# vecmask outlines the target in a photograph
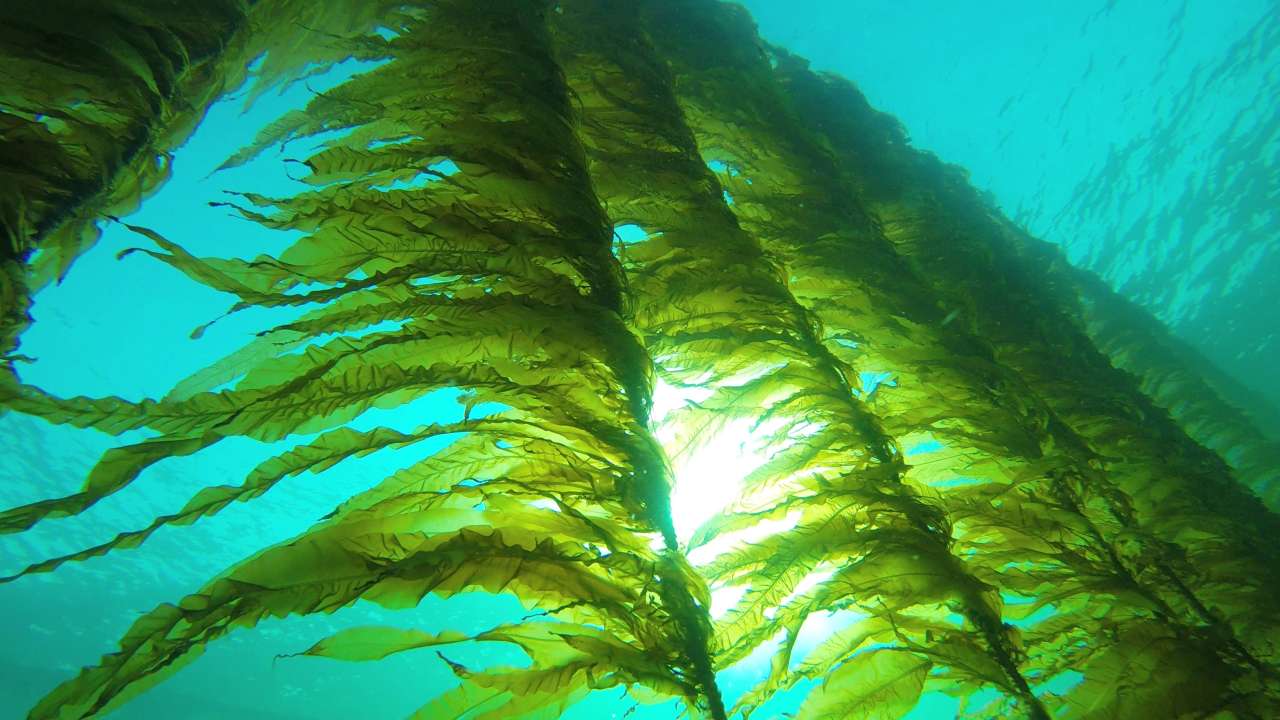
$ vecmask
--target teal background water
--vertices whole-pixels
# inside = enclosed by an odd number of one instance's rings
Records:
[[[1166,2],[1127,0],[1061,3],[994,0],[978,3],[747,0],[766,37],[858,82],[875,105],[901,118],[917,144],[965,167],[1008,213],[1146,306],[1227,370],[1272,397],[1280,397],[1274,358],[1280,321],[1277,158],[1280,154],[1280,9],[1274,1]],[[321,476],[297,476],[265,496],[192,526],[162,530],[142,548],[0,586],[0,719],[20,717],[48,689],[107,651],[140,613],[198,588],[206,579],[254,550],[297,534],[340,501],[407,461],[403,451],[345,462]],[[198,342],[188,338],[191,329],[225,312],[231,301],[138,254],[117,262],[115,254],[144,240],[114,225],[59,285],[40,293],[21,351],[39,359],[21,370],[24,379],[60,395],[156,396],[293,311],[246,311],[220,321]],[[478,630],[524,614],[513,600],[472,595],[391,614],[365,602],[331,616],[274,621],[216,642],[196,663],[115,714],[122,718],[395,718],[405,716],[454,680],[428,650],[365,665],[274,656],[298,651],[341,627],[377,623],[428,629]],[[285,158],[306,154],[301,142],[246,167],[210,176],[209,172],[267,122],[358,69],[350,65],[260,102],[247,114],[235,98],[219,104],[174,160],[174,179],[129,220],[157,229],[199,254],[249,257],[286,246],[287,234],[268,232],[206,204],[228,189],[276,193],[299,189]],[[308,438],[292,438],[281,446],[231,439],[195,457],[171,459],[147,471],[137,485],[77,518],[50,522],[24,535],[0,537],[0,575],[39,559],[91,545],[181,506],[201,486],[239,482],[247,466]],[[0,507],[73,492],[103,449],[144,436],[113,438],[9,415],[0,419]],[[404,426],[461,414],[447,392],[395,412],[370,411],[355,424]],[[619,717],[632,706],[610,691],[573,710],[574,718]],[[478,664],[519,662],[518,654],[496,646],[450,650],[451,659]],[[913,720],[951,717],[955,701],[931,696],[912,715]],[[720,678],[729,697],[743,691],[760,658]],[[673,718],[672,707],[641,707],[630,718]],[[765,709],[781,713],[794,697]],[[427,454],[448,440],[412,451]]]

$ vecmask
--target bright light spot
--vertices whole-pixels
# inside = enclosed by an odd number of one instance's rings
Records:
[[[700,427],[683,426],[680,409],[707,399],[716,390],[703,386],[676,386],[659,380],[654,391],[654,401],[651,417],[657,428],[654,435],[668,449],[675,481],[671,496],[671,510],[677,537],[685,545],[701,525],[742,498],[743,480],[787,445],[820,429],[817,423],[796,422],[785,439],[773,438],[774,434],[796,419],[779,417],[758,425],[755,418],[745,417],[708,421],[704,413],[699,420],[707,424]],[[764,368],[735,380],[745,383],[774,368]],[[712,548],[701,549],[695,557],[714,557]],[[752,496],[754,502],[762,499]]]
[[[809,615],[805,620],[797,636],[793,647],[791,661],[793,668],[807,657],[809,653],[836,633],[866,619],[871,616],[864,613],[852,610],[840,610],[833,612],[816,612]]]
[[[560,511],[560,507],[555,501],[548,498],[540,498],[529,503],[530,508],[531,507],[550,510],[558,512]]]
[[[786,637],[786,629],[780,629],[767,641],[762,643],[745,658],[738,667],[744,670],[750,670],[754,668],[769,667],[772,660],[781,647]]]
[[[692,403],[698,403],[710,397],[714,392],[712,388],[700,386],[677,386],[669,384],[659,378],[654,387],[650,417],[652,423],[661,424],[670,413]]]
[[[687,449],[672,459],[675,482],[671,497],[673,522],[679,541],[685,545],[701,525],[725,510],[742,496],[743,480],[768,459],[767,449],[756,442],[752,434],[753,419],[744,418],[719,428],[719,432],[701,444]],[[754,428],[758,434],[767,435],[771,428]]]
[[[722,192],[723,199],[726,205],[733,206],[735,203],[733,196],[726,190]]]
[[[794,441],[796,441],[810,437],[817,433],[826,426],[822,423],[806,421],[806,422],[797,423],[790,431],[790,438]]]
[[[710,542],[693,549],[688,554],[688,561],[695,566],[711,562],[720,555],[734,547],[754,543],[776,534],[789,531],[798,524],[801,514],[800,510],[794,510],[781,520],[765,519],[745,529],[719,535]]]
[[[743,418],[727,424],[711,439],[671,459],[676,483],[671,496],[672,517],[677,536],[681,543],[687,542],[699,526],[723,510],[739,495],[742,479],[766,460],[748,447],[752,422],[751,418]]]
[[[749,590],[750,585],[742,585],[738,586],[728,586],[712,589],[711,594],[711,603],[710,614],[713,619],[718,619],[738,604],[738,603]]]
[[[835,573],[835,567],[831,562],[821,563],[818,569],[812,571],[802,579],[790,593],[779,601],[775,607],[770,607],[763,612],[768,619],[773,619],[779,609],[783,608],[812,589],[828,579]]]
[[[786,605],[815,587],[829,579],[834,574],[836,569],[833,563],[827,562],[814,569],[800,581],[791,593],[780,601],[779,605]]]

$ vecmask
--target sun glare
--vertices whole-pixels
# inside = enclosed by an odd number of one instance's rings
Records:
[[[699,526],[722,511],[738,497],[744,477],[764,462],[765,458],[752,451],[750,432],[751,421],[746,419],[730,424],[706,442],[672,459],[675,483],[671,497],[672,516],[678,539],[682,544],[687,543]]]
[[[714,428],[705,428],[696,433],[697,440],[681,447],[675,439],[688,430],[679,426],[677,410],[707,398],[713,391],[707,388],[675,386],[659,380],[654,391],[653,417],[656,438],[669,450],[675,484],[671,496],[671,512],[678,540],[686,545],[700,526],[725,510],[741,496],[744,478],[767,461],[772,454],[782,449],[779,444],[766,442],[786,419],[757,425],[752,418],[734,419]],[[786,529],[786,520],[762,524],[774,531]],[[706,548],[700,555],[708,555]]]

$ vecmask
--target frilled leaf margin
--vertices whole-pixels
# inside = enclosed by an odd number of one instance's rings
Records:
[[[534,614],[475,633],[366,626],[342,631],[294,654],[361,662],[429,647],[460,681],[419,708],[414,718],[556,717],[592,692],[621,686],[639,702],[676,698],[690,717],[747,718],[792,688],[808,688],[796,717],[899,718],[932,691],[960,697],[965,718],[1268,718],[1280,715],[1278,520],[1243,483],[1275,506],[1275,448],[1185,355],[1159,352],[1167,336],[990,209],[955,171],[918,152],[844,80],[812,73],[801,59],[762,44],[741,8],[708,0],[452,0],[351,3],[228,0],[191,11],[167,3],[105,2],[80,15],[52,3],[13,2],[4,9],[0,130],[6,354],[23,326],[28,290],[58,276],[96,237],[98,221],[123,215],[163,181],[168,155],[218,97],[256,76],[258,93],[349,57],[379,62],[275,122],[223,164],[231,168],[292,140],[330,135],[303,163],[310,189],[284,198],[241,193],[229,207],[250,221],[296,237],[284,251],[249,260],[195,257],[156,229],[129,225],[143,254],[235,299],[232,309],[291,306],[306,310],[152,400],[56,397],[6,374],[0,396],[6,410],[114,434],[147,428],[152,438],[107,451],[77,493],[0,511],[0,532],[15,533],[82,512],[168,458],[197,454],[228,438],[315,438],[245,470],[239,484],[202,488],[181,510],[82,551],[47,559],[2,582],[141,545],[161,527],[192,523],[353,457],[455,436],[455,442],[354,495],[302,535],[254,554],[186,597],[141,616],[114,652],[51,692],[30,718],[91,717],[111,710],[176,671],[219,637],[270,618],[336,611],[362,599],[395,609],[475,590],[514,595]],[[723,510],[694,529],[676,528],[671,501],[688,482],[671,469],[727,431],[744,432],[755,458]],[[347,426],[369,408],[396,408],[445,387],[499,411],[407,431]],[[504,642],[528,655],[528,666],[469,668],[447,657],[451,645]],[[722,698],[715,674],[771,648],[772,664],[740,698]],[[794,656],[800,630],[837,616],[841,622],[816,649]],[[713,619],[713,591],[738,598]],[[658,389],[682,400],[656,411]]]

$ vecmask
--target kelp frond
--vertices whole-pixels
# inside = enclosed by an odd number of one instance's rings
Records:
[[[708,658],[705,585],[673,549],[664,459],[646,429],[648,360],[617,316],[619,277],[608,250],[610,232],[587,182],[561,82],[548,52],[539,9],[521,2],[481,9],[445,2],[426,9],[389,44],[395,58],[314,102],[347,102],[346,126],[360,129],[305,160],[317,189],[285,198],[246,197],[245,215],[270,227],[303,231],[306,235],[277,257],[249,261],[196,258],[151,229],[132,228],[158,247],[144,251],[210,287],[236,295],[239,307],[297,304],[315,308],[178,386],[166,399],[134,403],[114,398],[65,400],[9,383],[7,406],[63,423],[116,433],[143,427],[160,435],[107,453],[80,494],[6,512],[7,530],[78,512],[127,485],[150,465],[239,435],[267,442],[302,433],[322,433],[317,439],[261,463],[240,485],[203,489],[181,511],[95,548],[31,567],[30,572],[136,545],[164,524],[190,522],[262,493],[286,477],[325,469],[345,458],[462,432],[462,440],[355,497],[305,534],[243,562],[177,604],[161,606],[138,621],[115,653],[47,697],[32,717],[90,715],[109,709],[167,675],[218,636],[269,617],[337,610],[363,598],[391,607],[415,606],[427,593],[445,597],[470,589],[511,593],[548,615],[535,628],[560,649],[534,652],[532,668],[478,672],[451,665],[464,684],[425,706],[420,715],[434,717],[482,696],[492,715],[516,716],[565,705],[591,688],[639,684],[720,717]],[[462,389],[471,405],[497,403],[501,412],[404,433],[382,428],[359,432],[342,426],[371,407],[394,408],[441,388]],[[413,175],[440,157],[456,162],[459,174],[418,189],[386,189],[384,183]],[[405,125],[424,129],[421,139],[371,151],[361,146],[399,137]],[[304,283],[326,283],[330,288],[290,294]],[[499,95],[472,75],[506,88]],[[296,129],[295,137],[331,128]]]
[[[946,508],[959,551],[976,575],[1017,605],[1004,611],[1023,628],[1014,641],[1031,677],[1047,679],[1074,667],[1103,668],[1088,653],[1109,657],[1104,642],[1074,648],[1069,636],[1105,615],[1115,627],[1133,626],[1135,633],[1161,632],[1165,642],[1192,657],[1217,656],[1217,661],[1197,660],[1223,682],[1206,684],[1194,701],[1183,697],[1184,705],[1213,709],[1238,704],[1238,687],[1271,683],[1276,676],[1271,641],[1257,642],[1255,624],[1227,625],[1211,608],[1227,601],[1216,581],[1204,582],[1181,558],[1217,546],[1169,534],[1157,519],[1173,509],[1162,505],[1147,525],[1138,520],[1132,490],[1097,471],[1105,454],[1077,431],[1058,405],[1037,396],[1036,376],[990,347],[987,339],[965,333],[968,322],[952,323],[974,293],[945,294],[916,279],[917,268],[901,255],[840,179],[860,167],[861,157],[836,155],[799,117],[820,117],[813,106],[796,113],[765,56],[752,52],[733,13],[697,3],[655,3],[661,27],[681,32],[654,32],[663,55],[675,69],[681,105],[707,164],[719,168],[734,215],[782,265],[790,288],[825,330],[829,351],[879,385],[863,393],[887,430],[911,444],[931,447],[906,477]],[[1253,593],[1270,570],[1259,564],[1236,576],[1241,595]],[[708,56],[688,39],[713,38],[712,46],[739,49]],[[1157,696],[1159,683],[1180,684],[1176,677],[1144,679],[1144,691]],[[777,56],[772,64],[785,73],[797,73],[795,60]],[[953,259],[952,269],[978,266],[987,257]],[[1053,611],[1053,623],[1026,621],[1045,608]],[[1035,337],[1023,336],[1018,349],[1045,348]],[[1237,623],[1254,612],[1237,604]],[[1228,484],[1226,497],[1243,495],[1237,485]],[[1262,562],[1267,555],[1236,544]],[[1112,691],[1127,686],[1128,679],[1117,677]],[[1001,306],[992,304],[983,316],[993,318]],[[861,182],[881,182],[880,177],[857,175]],[[1097,685],[1078,692],[1098,695]]]
[[[315,73],[347,58],[373,58],[386,54],[383,39],[370,33],[381,23],[395,24],[399,3],[312,3],[299,0],[216,0],[189,7],[160,2],[54,3],[14,0],[0,9],[0,188],[0,264],[6,275],[0,294],[0,353],[8,354],[26,322],[27,294],[64,275],[75,258],[98,240],[101,215],[128,213],[168,178],[175,150],[186,141],[212,102],[254,79],[253,97],[257,97],[308,67]]]
[[[1037,250],[952,173],[909,147],[902,132],[844,81],[816,74],[787,52],[762,45],[742,9],[709,0],[598,0],[321,4],[265,1],[216,9],[226,20],[195,29],[162,12],[151,19],[158,55],[135,47],[114,9],[100,29],[73,23],[64,31],[94,48],[21,60],[58,66],[56,89],[102,52],[131,73],[119,116],[93,111],[23,84],[27,105],[65,106],[67,134],[38,146],[57,177],[28,179],[4,219],[64,266],[85,243],[61,243],[48,228],[86,222],[159,182],[130,179],[116,136],[143,133],[148,149],[176,143],[211,99],[241,84],[256,56],[254,96],[350,57],[379,62],[270,124],[221,166],[230,169],[295,141],[326,139],[295,164],[309,189],[287,197],[235,192],[218,203],[253,223],[294,236],[285,249],[251,259],[198,257],[160,229],[124,224],[138,239],[126,262],[160,262],[233,299],[227,312],[292,306],[299,312],[154,399],[62,398],[3,376],[0,405],[56,423],[149,437],[105,452],[77,493],[0,511],[0,532],[13,533],[83,512],[159,464],[240,437],[266,442],[313,435],[220,485],[198,489],[180,509],[97,545],[38,562],[2,582],[141,545],[162,528],[196,522],[357,457],[449,440],[442,450],[395,468],[290,541],[262,549],[179,600],[141,616],[113,652],[46,696],[30,717],[90,717],[113,709],[194,659],[210,641],[268,619],[337,611],[362,600],[397,609],[475,591],[516,596],[531,615],[472,633],[364,625],[299,645],[289,657],[368,662],[407,652],[448,669],[457,686],[424,689],[415,718],[556,717],[594,691],[622,686],[636,702],[677,699],[692,717],[759,717],[805,686],[795,718],[901,718],[935,692],[959,697],[965,718],[1266,718],[1279,712],[1276,518],[1098,351],[1118,330],[1089,306],[1087,282],[1034,268]],[[350,426],[372,409],[396,409],[444,389],[461,393],[462,418],[405,428]],[[525,655],[526,666],[472,667],[450,656],[471,643],[504,643]],[[723,699],[715,678],[766,654],[770,665],[741,697]],[[3,100],[26,133],[50,123]],[[716,486],[720,505],[687,513],[688,496],[705,503]],[[20,307],[22,275],[1,289]],[[176,52],[166,75],[147,68]]]

